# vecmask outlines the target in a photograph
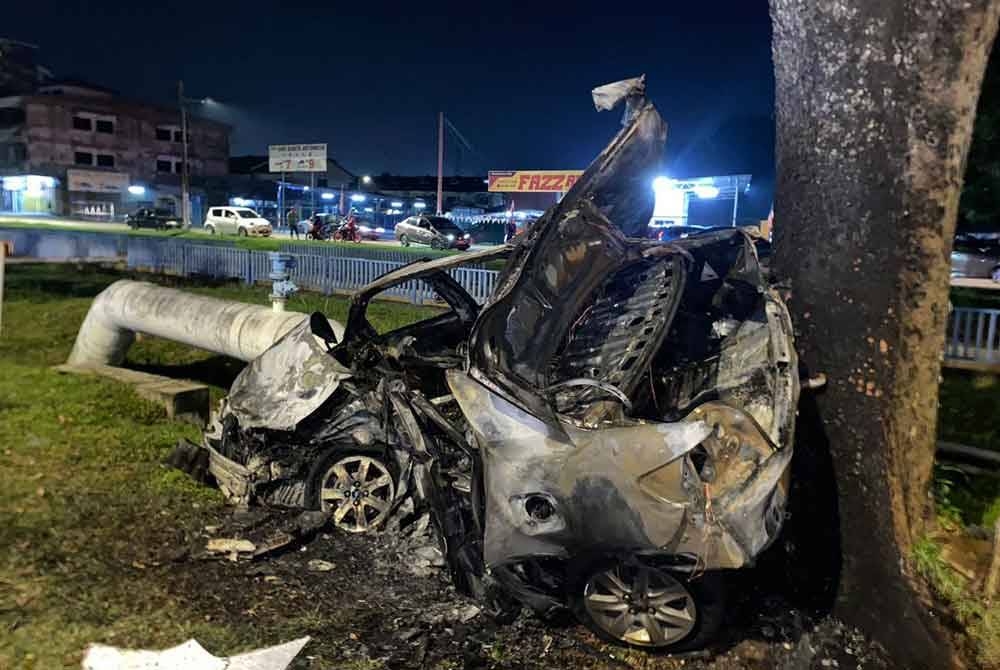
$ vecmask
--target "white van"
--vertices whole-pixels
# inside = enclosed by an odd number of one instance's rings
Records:
[[[270,223],[253,210],[245,207],[211,207],[208,212],[204,225],[206,232],[213,235],[220,234],[233,234],[241,236],[256,236],[267,237],[271,235],[272,231]]]

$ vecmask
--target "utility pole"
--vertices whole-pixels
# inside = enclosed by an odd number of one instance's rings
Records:
[[[443,169],[444,147],[444,117],[443,112],[439,112],[439,128],[437,164],[437,197],[436,212],[439,216],[443,214],[443,206],[442,202],[443,196]]]
[[[186,105],[184,95],[183,80],[178,80],[178,103],[180,107],[181,117],[181,128],[183,153],[182,160],[182,214],[183,226],[186,230],[191,227],[190,216],[189,173],[188,136]]]

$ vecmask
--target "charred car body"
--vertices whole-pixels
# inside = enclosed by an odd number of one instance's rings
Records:
[[[720,571],[750,565],[778,534],[784,514],[799,387],[790,323],[784,304],[762,276],[751,239],[738,230],[715,231],[667,245],[644,238],[653,203],[649,185],[665,141],[666,127],[636,78],[594,90],[599,110],[626,101],[624,127],[560,203],[553,207],[512,247],[412,263],[388,273],[355,295],[342,339],[318,313],[243,370],[205,441],[213,475],[231,499],[328,510],[335,525],[352,532],[378,527],[406,501],[430,511],[456,586],[478,597],[498,616],[526,605],[546,614],[569,609],[604,638],[637,646],[676,649],[703,646],[721,620]],[[365,317],[369,302],[381,292],[414,281],[425,281],[448,308],[433,318],[378,334]],[[481,308],[448,272],[460,264],[507,260],[492,297]]]

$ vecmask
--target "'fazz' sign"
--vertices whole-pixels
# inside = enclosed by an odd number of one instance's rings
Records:
[[[569,170],[567,171],[490,171],[488,179],[488,191],[495,192],[566,192],[572,187],[583,173],[583,170]]]

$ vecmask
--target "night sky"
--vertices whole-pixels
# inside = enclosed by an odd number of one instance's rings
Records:
[[[355,173],[425,174],[435,171],[436,113],[441,109],[476,150],[470,153],[451,140],[446,171],[473,174],[495,169],[584,168],[617,128],[619,114],[597,114],[589,100],[589,89],[600,84],[646,72],[649,92],[669,125],[667,171],[675,176],[748,172],[765,181],[773,170],[773,89],[767,0],[717,0],[713,2],[657,3],[658,14],[624,16],[631,3],[560,3],[562,11],[545,9],[542,3],[430,2],[382,3],[333,3],[323,8],[277,2],[226,4],[14,2],[5,5],[2,35],[39,45],[42,61],[60,75],[84,78],[145,100],[169,101],[181,76],[191,96],[211,96],[226,104],[208,115],[234,124],[233,154],[263,153],[268,143],[327,142],[330,154]]]

